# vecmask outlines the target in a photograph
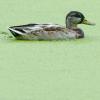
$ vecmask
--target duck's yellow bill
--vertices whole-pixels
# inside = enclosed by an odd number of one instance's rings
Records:
[[[85,20],[81,23],[88,25],[95,25],[95,23],[93,23],[87,20]]]

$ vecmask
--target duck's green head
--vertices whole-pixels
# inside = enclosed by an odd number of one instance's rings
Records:
[[[68,13],[66,17],[66,27],[70,28],[73,27],[71,28],[77,27],[78,24],[82,24],[91,25],[96,25],[94,23],[90,22],[84,18],[86,17],[80,12],[76,11],[72,11]]]

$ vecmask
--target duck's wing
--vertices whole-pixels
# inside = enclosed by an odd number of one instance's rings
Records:
[[[36,26],[40,24],[27,24],[27,25],[13,26],[9,27],[8,29],[14,36],[23,35],[24,35],[31,32],[32,30],[36,29]]]
[[[33,33],[37,31],[42,31],[40,30],[48,32],[49,30],[49,32],[52,31],[60,31],[64,29],[65,28],[57,24],[27,24],[27,25],[13,26],[8,28],[11,33],[15,36],[19,35],[23,35],[33,32]]]
[[[66,28],[62,26],[57,24],[49,24],[45,26],[44,29],[46,31],[62,31]]]

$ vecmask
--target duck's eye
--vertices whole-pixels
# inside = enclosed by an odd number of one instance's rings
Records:
[[[75,17],[81,18],[81,16],[79,15],[75,15]]]
[[[81,16],[77,14],[71,16],[74,17],[81,18]]]

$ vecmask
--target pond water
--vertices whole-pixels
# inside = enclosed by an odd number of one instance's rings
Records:
[[[100,83],[99,79],[100,73],[100,35],[99,31],[100,25],[99,26],[100,19],[99,8],[100,1],[98,0],[93,1],[81,0],[82,1],[76,0],[48,0],[27,0],[29,1],[21,0],[0,0],[0,57],[0,99],[3,100],[95,100],[100,98]],[[96,23],[96,26],[90,26],[80,25],[79,27],[83,28],[85,32],[85,37],[84,39],[64,41],[24,41],[16,40],[11,34],[8,30],[9,26],[25,24],[37,22],[38,23],[50,23],[50,22],[59,24],[64,25],[65,23],[65,16],[68,12],[74,10],[81,11],[85,15],[87,19],[91,20]]]

